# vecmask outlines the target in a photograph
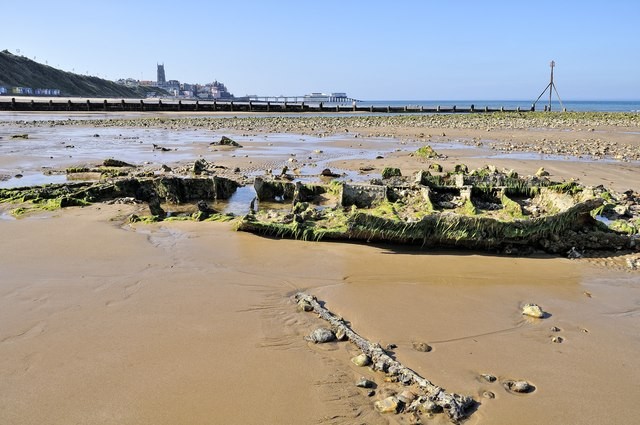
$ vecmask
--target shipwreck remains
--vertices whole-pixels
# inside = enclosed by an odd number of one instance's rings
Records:
[[[60,184],[51,184],[42,186],[0,189],[0,202],[19,204],[29,204],[41,209],[53,209],[74,206],[83,206],[98,202],[105,202],[120,199],[131,199],[135,201],[148,203],[151,216],[164,218],[166,214],[160,204],[166,203],[173,204],[196,203],[209,200],[228,199],[235,191],[239,184],[235,181],[226,178],[215,176],[194,177],[162,176],[142,177],[128,177],[95,182],[80,182]],[[201,205],[197,207],[201,216],[207,213],[208,209]],[[29,207],[20,207],[24,210]]]
[[[399,398],[393,397],[389,400],[381,400],[380,402],[389,404],[392,408],[380,407],[376,406],[380,412],[397,412],[401,409],[405,412],[445,412],[451,421],[456,423],[468,416],[472,408],[476,403],[471,397],[447,392],[442,388],[432,383],[390,356],[378,343],[374,343],[362,337],[348,326],[344,319],[337,316],[320,304],[314,296],[300,292],[295,295],[295,300],[302,311],[314,311],[321,318],[327,321],[336,335],[341,335],[359,348],[363,355],[361,358],[369,361],[359,361],[363,365],[370,362],[373,370],[385,373],[387,377],[405,386],[415,386],[418,391],[417,397],[405,405]]]
[[[266,175],[253,178],[254,199],[247,203],[246,209],[249,213],[238,220],[236,229],[278,237],[311,240],[319,239],[409,244],[430,248],[452,247],[512,254],[527,254],[538,251],[575,257],[588,250],[620,251],[637,249],[640,230],[640,195],[632,191],[617,194],[602,187],[586,187],[575,181],[555,182],[542,172],[535,176],[521,177],[512,171],[499,171],[490,166],[471,171],[459,163],[451,172],[421,171],[412,176],[405,176],[397,169],[385,172],[384,177],[361,183],[345,182],[335,178],[328,183],[304,183],[287,174],[286,166],[280,175]],[[151,220],[156,221],[174,215],[162,206],[192,204],[191,219],[204,220],[217,213],[208,206],[207,201],[229,199],[239,186],[244,186],[252,180],[237,172],[200,159],[180,168],[142,169],[122,161],[108,160],[96,167],[73,167],[62,171],[68,175],[97,175],[100,180],[18,188],[0,189],[0,203],[19,204],[14,214],[40,209],[53,209],[128,198],[148,204]]]
[[[526,254],[535,249],[562,255],[571,250],[611,250],[634,249],[640,221],[640,207],[636,193],[615,194],[600,187],[594,188],[582,186],[576,181],[554,182],[545,177],[520,177],[512,171],[499,172],[491,166],[470,172],[460,165],[451,173],[435,176],[423,170],[411,178],[394,173],[387,179],[375,179],[366,184],[339,183],[307,185],[276,180],[256,179],[255,187],[258,199],[273,198],[291,205],[290,211],[259,210],[244,216],[238,226],[239,230],[265,234],[273,236],[313,240],[325,239],[412,244],[427,247],[452,247],[496,251],[509,254]],[[334,205],[327,205],[327,193],[335,199]]]

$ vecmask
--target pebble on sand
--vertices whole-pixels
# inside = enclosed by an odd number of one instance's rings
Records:
[[[370,357],[363,353],[359,355],[352,358],[351,362],[357,366],[362,367],[369,365],[371,362]]]
[[[307,340],[316,343],[323,343],[330,342],[335,340],[335,336],[334,332],[330,329],[326,328],[318,328],[311,333],[310,336],[306,337]]]
[[[528,316],[536,318],[542,318],[545,316],[545,312],[536,304],[530,303],[524,305],[522,310],[522,314]]]
[[[394,396],[390,396],[382,400],[379,400],[374,403],[374,406],[378,412],[383,413],[397,413],[400,403],[398,399]]]
[[[534,391],[536,389],[531,384],[526,381],[522,380],[516,381],[508,381],[504,382],[504,386],[507,390],[518,393],[529,393]]]

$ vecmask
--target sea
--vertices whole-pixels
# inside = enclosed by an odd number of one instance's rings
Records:
[[[461,109],[470,108],[472,104],[477,109],[483,109],[487,107],[490,109],[499,109],[502,107],[509,110],[514,110],[519,107],[523,110],[529,110],[534,102],[530,100],[405,100],[384,100],[368,101],[364,100],[359,102],[357,106],[384,106],[401,107],[406,106],[432,108],[439,106],[443,108],[450,108],[454,106]],[[629,112],[640,113],[640,100],[621,100],[608,101],[600,100],[596,101],[590,100],[569,100],[561,103],[555,100],[551,102],[551,111],[561,111],[565,108],[567,111],[584,112]],[[545,107],[549,105],[548,98],[545,103],[542,99],[536,103],[536,111],[543,111]]]

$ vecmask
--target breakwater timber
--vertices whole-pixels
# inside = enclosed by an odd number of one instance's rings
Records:
[[[295,102],[234,101],[230,100],[220,101],[195,101],[191,100],[165,101],[161,100],[109,99],[100,100],[92,99],[56,99],[28,99],[12,98],[10,99],[0,99],[0,111],[41,111],[76,112],[80,111],[95,112],[263,112],[276,113],[280,112],[293,113],[311,112],[316,113],[331,112],[408,113],[480,113],[503,112],[523,112],[534,111],[533,107],[528,109],[518,107],[514,109],[485,107],[477,108],[472,104],[466,107],[448,106],[444,107],[438,106],[433,107],[417,106],[399,106],[359,105],[355,102],[351,105]]]

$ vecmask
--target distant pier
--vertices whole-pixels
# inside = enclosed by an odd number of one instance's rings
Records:
[[[48,112],[234,112],[289,113],[336,113],[345,112],[384,113],[481,113],[504,112],[525,112],[534,111],[534,108],[496,108],[482,107],[478,108],[473,105],[459,107],[455,105],[430,107],[418,106],[397,106],[363,105],[356,101],[347,104],[343,103],[305,102],[295,98],[293,102],[277,99],[273,101],[265,100],[192,100],[122,99],[84,99],[80,98],[66,99],[34,99],[15,97],[11,98],[0,98],[0,111],[10,111],[23,112],[27,111]]]

